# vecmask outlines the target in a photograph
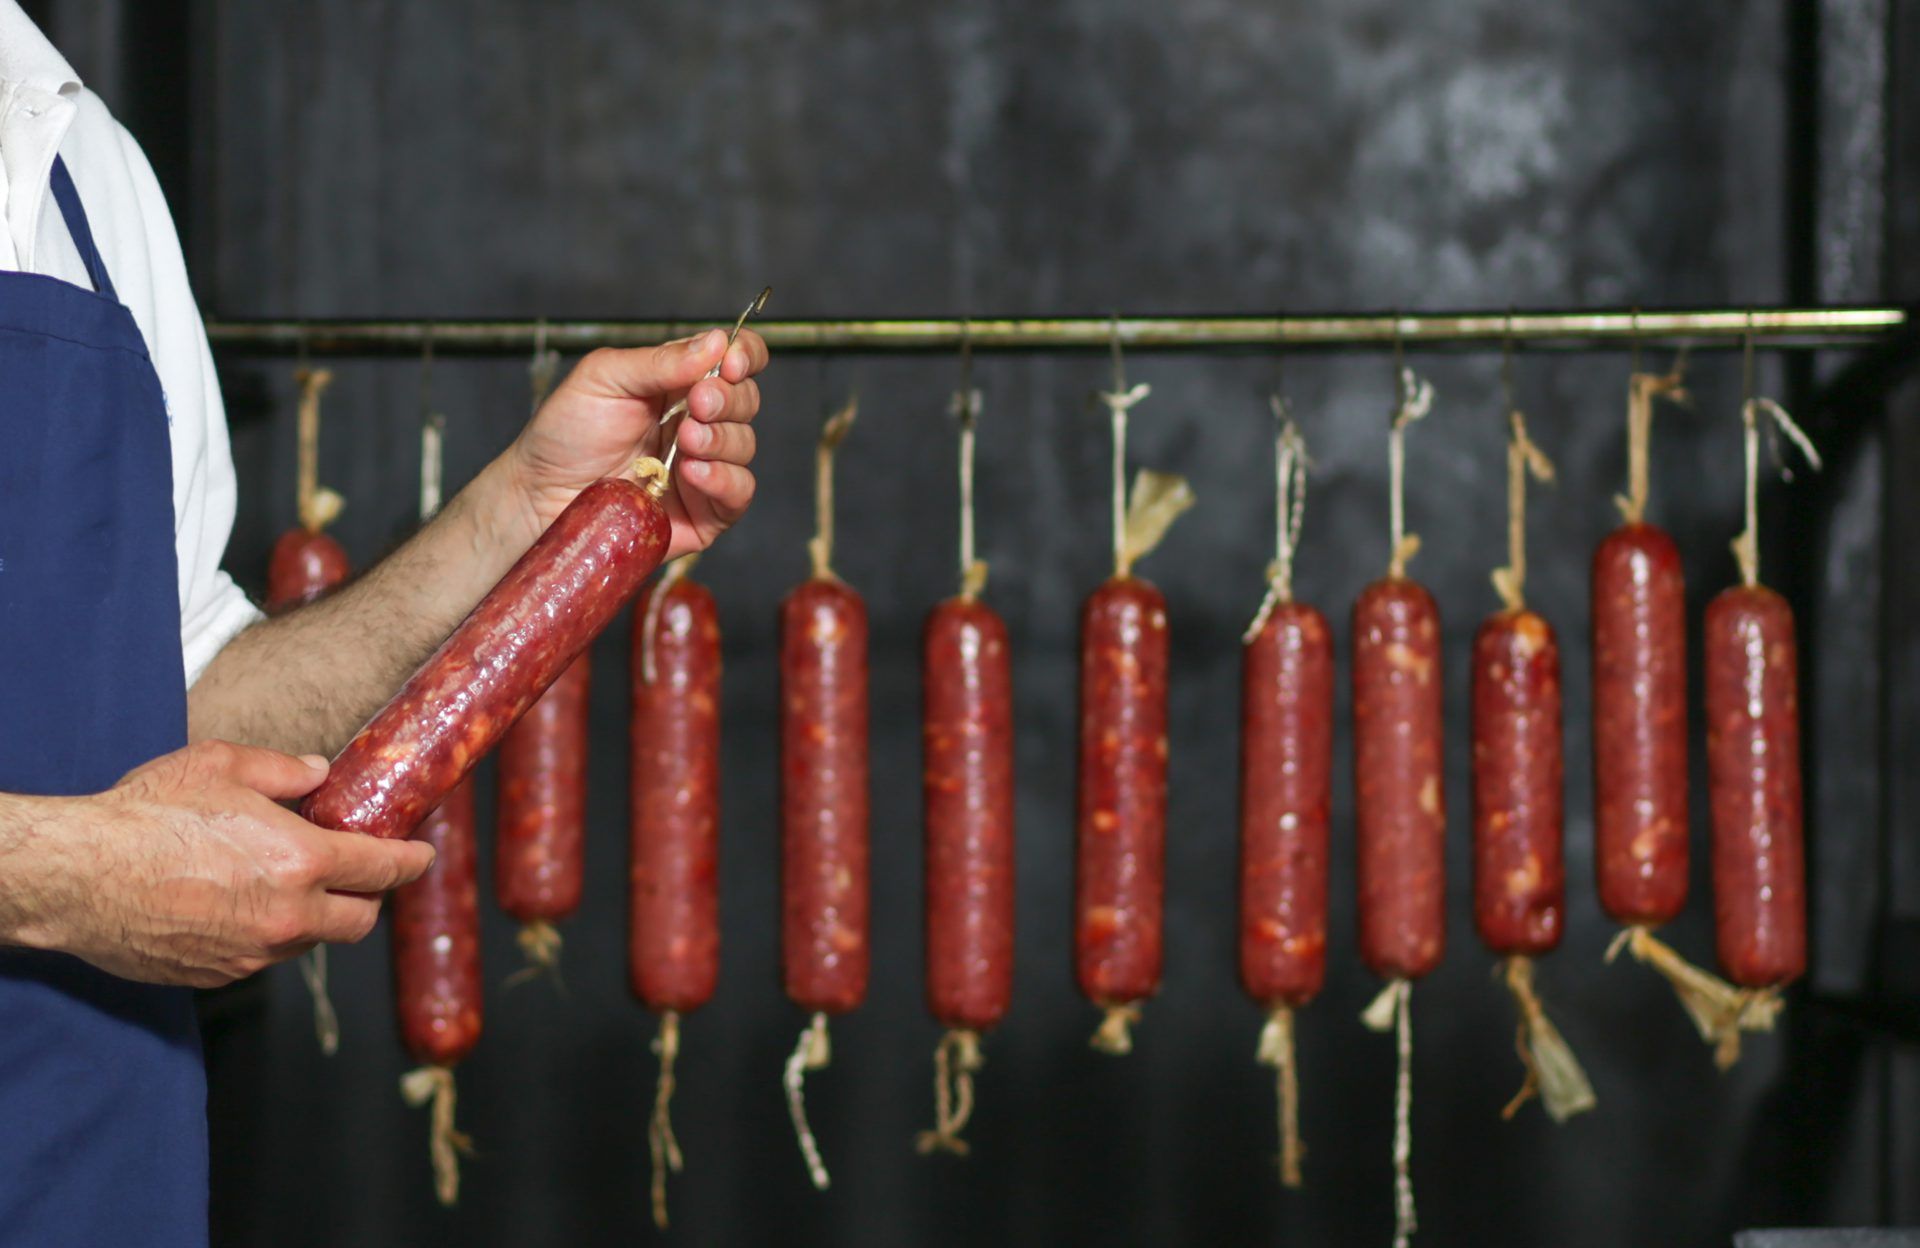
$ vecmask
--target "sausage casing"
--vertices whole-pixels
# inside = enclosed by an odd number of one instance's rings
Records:
[[[1712,865],[1718,959],[1729,980],[1745,988],[1782,986],[1804,973],[1807,957],[1796,641],[1792,610],[1780,595],[1760,585],[1723,590],[1708,606],[1705,617],[1705,690],[1712,827]]]
[[[1564,921],[1564,776],[1561,675],[1557,639],[1547,620],[1531,610],[1503,610],[1482,623],[1474,643],[1472,685],[1475,921],[1482,940],[1497,955],[1537,956],[1556,948],[1562,938]]]
[[[1683,909],[1689,884],[1686,641],[1684,577],[1677,547],[1663,529],[1637,522],[1617,528],[1596,550],[1591,569],[1592,672],[1596,877],[1602,908],[1618,923],[1653,926],[1672,920]]]
[[[1368,968],[1382,978],[1416,979],[1438,966],[1445,948],[1445,811],[1443,769],[1444,730],[1440,624],[1437,607],[1427,591],[1412,580],[1396,577],[1374,582],[1359,596],[1352,611],[1354,751],[1360,953]]]
[[[463,781],[421,823],[417,836],[433,845],[438,856],[421,879],[396,889],[391,896],[392,940],[397,1010],[404,1043],[417,1062],[451,1067],[469,1053],[481,1035],[483,993],[472,785]]]
[[[869,854],[868,621],[861,595],[837,579],[815,578],[797,587],[783,603],[781,666],[782,724],[782,866],[784,984],[789,999],[808,1012],[835,1014],[853,1009],[864,999],[869,971]]]
[[[717,609],[711,592],[695,582],[680,578],[663,587],[657,581],[644,592],[634,614],[631,719],[632,758],[629,970],[634,994],[651,1010],[689,1012],[707,1003],[717,984],[720,942],[718,896],[721,651]]]
[[[350,562],[345,551],[330,535],[301,527],[280,535],[271,551],[268,571],[266,609],[270,612],[277,612],[310,602],[346,580],[350,573]]]
[[[976,599],[956,597],[933,608],[923,635],[923,780],[925,815],[925,919],[927,998],[930,1012],[943,1026],[980,1031],[998,1024],[1011,1001],[1014,945],[1014,745],[1010,651],[1006,627],[996,611]]]
[[[624,478],[607,478],[584,489],[453,633],[341,752],[321,786],[302,803],[301,814],[319,826],[392,838],[407,836],[615,616],[665,555],[671,526],[664,509],[645,489]]]
[[[1097,1004],[1111,1007],[1148,998],[1158,989],[1162,968],[1169,630],[1164,599],[1157,587],[1136,577],[1114,577],[1087,598],[1081,615],[1081,648],[1075,934],[1077,983],[1082,994]]]
[[[1259,632],[1243,648],[1241,741],[1240,906],[1239,972],[1245,993],[1267,1007],[1305,1005],[1319,992],[1325,978],[1333,699],[1333,649],[1325,616],[1311,606],[1291,602],[1274,605]]]
[[[497,751],[498,799],[494,870],[495,897],[503,910],[522,923],[559,921],[571,915],[579,905],[584,879],[584,835],[591,679],[590,654],[583,652],[545,691],[502,738]]]

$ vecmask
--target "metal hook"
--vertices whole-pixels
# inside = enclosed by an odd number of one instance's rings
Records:
[[[663,468],[670,473],[677,457],[678,445],[677,426],[688,410],[688,399],[684,397],[674,404],[662,415],[655,428],[656,445],[665,448],[660,457]],[[766,286],[738,316],[727,338],[720,361],[709,370],[705,377],[711,378],[719,375],[724,364],[727,352],[737,339],[746,322],[761,311],[771,294],[771,286]]]

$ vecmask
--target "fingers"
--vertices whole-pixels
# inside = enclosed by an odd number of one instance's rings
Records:
[[[707,374],[720,359],[726,342],[725,332],[715,328],[700,335],[647,348],[620,349],[604,348],[587,355],[569,379],[569,384],[576,382],[589,392],[606,397],[646,399],[686,390]]]
[[[744,513],[754,494],[755,478],[747,468],[731,463],[702,458],[684,461],[679,469],[682,488],[691,488],[705,497],[716,518],[730,526]]]
[[[269,749],[220,741],[208,741],[189,746],[183,753],[191,764],[257,792],[274,801],[283,801],[304,796],[317,787],[328,773],[327,761],[315,755],[296,756]]]
[[[756,435],[750,425],[738,423],[692,424],[681,426],[677,440],[681,449],[687,456],[744,466],[750,464],[756,450]]]
[[[324,859],[316,884],[325,890],[378,895],[418,879],[431,865],[434,859],[433,847],[425,842],[405,840],[385,840],[356,833],[320,832],[316,834],[322,838]]]
[[[736,384],[762,371],[768,363],[769,351],[763,336],[750,329],[743,329],[726,355],[720,375],[724,380]]]
[[[330,943],[357,943],[371,933],[377,923],[380,907],[379,899],[328,893],[319,899],[310,934],[318,940]]]
[[[695,421],[703,423],[735,422],[748,423],[757,414],[760,398],[758,383],[750,378],[736,384],[729,384],[717,379],[705,379],[697,383],[688,394],[688,411]]]

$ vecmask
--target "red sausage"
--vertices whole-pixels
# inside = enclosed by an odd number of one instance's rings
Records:
[[[1443,701],[1440,624],[1436,604],[1424,588],[1406,578],[1388,578],[1371,584],[1358,598],[1352,612],[1354,752],[1361,957],[1380,978],[1415,980],[1437,967],[1445,948],[1445,812],[1443,778]]]
[[[718,884],[718,827],[721,670],[720,634],[716,607],[710,591],[686,579],[646,589],[634,613],[631,721],[632,779],[631,791],[630,970],[633,993],[651,1010],[689,1012],[708,1002],[716,987],[719,962]],[[647,680],[649,647],[652,679]]]
[[[1116,576],[1091,593],[1082,611],[1076,884],[1076,971],[1080,992],[1098,1005],[1111,1007],[1141,1000],[1155,993],[1161,976],[1166,795],[1168,627],[1163,595],[1148,581]]]
[[[841,581],[815,578],[797,587],[782,606],[782,824],[784,981],[787,996],[805,1011],[832,1014],[854,1009],[865,996],[869,966],[868,624],[864,600]]]
[[[975,599],[956,597],[937,605],[927,619],[923,642],[926,968],[928,1009],[946,1027],[981,1031],[998,1024],[1011,1000],[1014,938],[1014,749],[1010,653],[1006,628],[996,611]]]
[[[1558,643],[1547,620],[1531,610],[1511,609],[1488,617],[1476,636],[1473,657],[1473,778],[1475,921],[1484,944],[1498,956],[1538,956],[1557,947],[1563,934],[1564,916],[1562,695]]]
[[[393,954],[398,1015],[404,1042],[417,1062],[449,1067],[460,1061],[476,1044],[481,1031],[483,998],[472,785],[462,782],[422,822],[417,835],[434,846],[438,855],[429,871],[417,881],[394,891],[391,898]]]
[[[553,922],[569,917],[578,906],[583,884],[590,655],[583,652],[501,739],[496,759],[499,780],[498,825],[494,868],[497,899],[503,910],[522,923]]]
[[[1677,548],[1664,530],[1634,522],[1616,529],[1595,552],[1591,576],[1592,680],[1597,884],[1602,908],[1619,924],[1655,926],[1673,919],[1683,909],[1688,889],[1688,796],[1685,603],[1683,574]]]
[[[1806,924],[1795,628],[1790,606],[1777,593],[1760,586],[1728,588],[1708,604],[1705,619],[1707,741],[1712,819],[1712,861],[1718,959],[1724,972],[1737,985],[1754,989],[1782,985],[1800,976],[1806,968]]]
[[[645,488],[623,477],[597,481],[578,496],[432,656],[339,754],[323,784],[303,801],[301,814],[319,826],[391,838],[406,837],[613,618],[665,555],[671,528],[666,512]]]
[[[1240,976],[1245,993],[1267,1007],[1305,1005],[1319,992],[1325,977],[1333,698],[1332,638],[1324,616],[1311,606],[1289,602],[1275,605],[1258,634],[1243,647],[1241,763],[1240,890]]]
[[[266,607],[269,612],[276,612],[309,602],[345,581],[350,573],[350,562],[344,549],[330,536],[301,527],[290,530],[277,539],[270,555]]]

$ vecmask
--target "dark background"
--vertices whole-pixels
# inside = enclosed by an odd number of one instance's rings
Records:
[[[725,316],[770,281],[776,316],[1484,308],[1867,301],[1920,295],[1920,11],[1892,0],[1733,4],[1196,0],[965,5],[313,0],[272,3],[48,0],[29,6],[149,151],[175,204],[203,311],[226,316]],[[1376,986],[1354,957],[1348,754],[1339,746],[1329,985],[1300,1021],[1308,1189],[1284,1195],[1275,1181],[1271,1077],[1251,1061],[1259,1020],[1233,973],[1237,636],[1259,601],[1270,539],[1269,356],[1141,356],[1130,367],[1156,389],[1135,420],[1135,462],[1187,473],[1202,500],[1142,569],[1168,592],[1175,635],[1166,981],[1124,1061],[1086,1050],[1094,1015],[1068,977],[1075,605],[1106,571],[1104,424],[1085,401],[1105,370],[1094,355],[982,359],[981,545],[1018,649],[1021,951],[1014,1012],[990,1038],[968,1161],[918,1159],[936,1030],[921,1008],[916,643],[924,610],[953,587],[951,359],[779,358],[765,378],[760,502],[699,572],[719,596],[727,638],[723,983],[713,1004],[687,1021],[676,1117],[689,1168],[672,1186],[677,1238],[708,1244],[1347,1243],[1388,1238],[1391,1045],[1355,1020]],[[1895,347],[1762,361],[1761,382],[1805,419],[1831,466],[1764,495],[1768,579],[1794,596],[1804,632],[1815,967],[1773,1035],[1720,1076],[1657,978],[1599,960],[1611,932],[1592,895],[1584,573],[1623,477],[1625,354],[1522,354],[1517,397],[1562,478],[1532,506],[1530,597],[1560,628],[1567,661],[1569,936],[1539,970],[1545,997],[1597,1085],[1600,1109],[1557,1130],[1533,1107],[1505,1125],[1496,1113],[1517,1082],[1509,1007],[1467,913],[1465,651],[1504,549],[1498,354],[1421,357],[1440,399],[1410,440],[1409,522],[1427,541],[1412,569],[1440,598],[1448,643],[1451,923],[1448,961],[1415,992],[1415,1167],[1424,1243],[1720,1245],[1739,1226],[1920,1222],[1919,857],[1914,829],[1915,619],[1908,568],[1920,400]],[[422,1113],[401,1106],[384,934],[333,956],[345,1044],[331,1061],[315,1052],[307,999],[291,967],[209,1003],[217,1239],[224,1244],[627,1244],[644,1240],[650,1019],[625,988],[625,620],[597,647],[589,892],[567,934],[565,998],[543,984],[489,995],[486,1039],[460,1071],[460,1119],[479,1142],[457,1212],[432,1204]],[[842,456],[839,570],[868,596],[873,618],[875,975],[868,1005],[835,1026],[835,1065],[808,1085],[834,1189],[808,1187],[779,1099],[778,1073],[802,1020],[777,990],[773,624],[780,594],[805,575],[814,422],[858,385],[864,416]],[[1385,562],[1386,357],[1293,356],[1283,377],[1316,461],[1297,585],[1336,619]],[[407,533],[416,501],[418,365],[341,361],[328,403],[322,477],[350,500],[336,533],[363,563]],[[1695,612],[1736,574],[1726,543],[1739,527],[1738,363],[1734,353],[1695,357],[1695,408],[1656,421],[1653,515],[1682,545]],[[257,591],[271,538],[293,522],[292,361],[224,361],[242,499],[227,566]],[[431,377],[456,483],[504,446],[526,412],[524,362],[442,360]],[[1673,943],[1710,958],[1710,899],[1702,869]],[[485,945],[490,986],[517,965],[510,923],[489,908]]]

